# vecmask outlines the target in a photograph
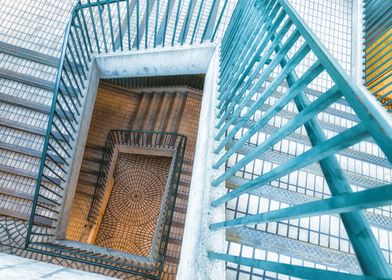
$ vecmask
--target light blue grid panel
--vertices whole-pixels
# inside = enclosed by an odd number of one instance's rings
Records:
[[[320,39],[347,73],[350,74],[351,70],[351,61],[352,51],[351,47],[352,37],[352,11],[353,5],[352,0],[299,0],[289,0],[289,1],[305,21]]]
[[[46,54],[54,56],[59,56],[60,49],[64,32],[69,19],[69,14],[73,4],[74,0],[56,1],[35,0],[29,1],[1,0],[0,19],[1,19],[0,30],[0,41]]]

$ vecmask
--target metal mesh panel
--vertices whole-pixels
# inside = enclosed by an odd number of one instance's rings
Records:
[[[57,57],[59,54],[59,50],[61,45],[65,27],[68,21],[69,13],[74,1],[70,0],[62,1],[46,1],[42,0],[28,1],[21,1],[3,0],[0,12],[0,17],[2,20],[0,27],[0,41],[26,48]]]

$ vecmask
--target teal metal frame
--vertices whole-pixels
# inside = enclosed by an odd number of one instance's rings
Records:
[[[332,194],[331,198],[294,206],[276,211],[252,215],[211,224],[209,229],[214,230],[326,214],[339,214],[355,252],[361,268],[365,276],[353,276],[343,273],[325,271],[210,252],[210,258],[216,259],[302,278],[315,279],[322,277],[328,279],[392,279],[391,269],[383,255],[366,219],[361,210],[367,208],[377,207],[391,204],[392,194],[390,185],[354,193],[335,155],[341,151],[371,136],[383,151],[388,161],[392,163],[392,119],[368,92],[352,83],[343,70],[318,39],[286,0],[245,0],[239,1],[221,44],[221,72],[219,90],[217,147],[215,153],[222,154],[213,166],[218,169],[250,141],[251,137],[257,133],[292,100],[300,113],[258,145],[212,182],[213,186],[222,186],[224,182],[297,129],[304,126],[313,148],[295,157],[291,160],[253,179],[211,202],[211,207],[216,207],[251,191],[262,187],[273,181],[318,161]],[[328,139],[320,125],[316,116],[342,97],[357,114],[360,121],[352,127]],[[310,103],[304,91],[321,73],[326,73],[335,84],[317,99]],[[241,135],[237,136],[269,97],[285,82],[288,90],[279,96],[277,101]],[[318,59],[298,78],[295,70],[309,54],[313,54]],[[224,152],[224,148],[234,139],[234,143]]]

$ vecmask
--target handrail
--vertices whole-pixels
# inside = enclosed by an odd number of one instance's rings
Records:
[[[222,41],[221,52],[221,74],[219,88],[217,147],[215,152],[220,155],[213,168],[219,168],[236,154],[243,154],[236,162],[230,162],[225,172],[213,181],[213,186],[221,187],[223,182],[230,179],[250,164],[256,164],[266,152],[299,128],[304,126],[312,146],[301,153],[294,155],[286,162],[251,179],[245,180],[233,190],[212,201],[211,206],[216,207],[269,184],[275,180],[318,162],[328,184],[332,198],[320,200],[316,203],[306,203],[262,214],[249,214],[244,217],[214,223],[210,225],[210,230],[215,230],[302,217],[308,217],[325,213],[339,213],[362,270],[366,276],[390,278],[392,273],[362,212],[357,210],[391,204],[392,192],[373,186],[368,190],[354,194],[336,155],[340,152],[372,136],[391,164],[392,162],[392,118],[373,97],[365,89],[354,84],[317,37],[300,17],[287,0],[253,0],[239,2]],[[342,97],[360,120],[345,130],[333,132],[328,139],[316,115],[325,111]],[[249,142],[290,103],[294,104],[298,112],[296,116],[281,125],[274,134],[264,137],[249,149]],[[210,252],[210,258],[240,263],[252,267],[268,270],[270,264],[264,261]],[[320,75],[327,76],[331,83],[318,98],[311,103],[303,90],[311,86]],[[293,267],[289,269],[283,268],[283,264],[275,263],[276,270],[284,271],[287,275],[298,277],[298,269]],[[259,114],[261,108],[272,96],[275,101]],[[321,275],[320,270],[310,269],[312,275]],[[347,274],[338,273],[339,277],[346,277]],[[386,183],[386,189],[391,185]]]
[[[60,83],[62,75],[62,70],[64,66],[66,52],[68,39],[70,35],[71,26],[72,20],[74,16],[80,5],[80,2],[77,2],[71,11],[70,21],[67,25],[63,39],[63,43],[60,56],[58,70],[56,75],[55,86],[53,92],[53,96],[48,121],[45,137],[43,148],[37,180],[36,189],[33,200],[31,212],[33,216],[36,210],[38,198],[40,193],[41,183],[48,151],[47,151],[49,143],[50,134],[52,130],[54,115],[55,117],[56,104],[58,97],[60,87]],[[26,240],[30,240],[30,237],[34,219],[32,217],[29,221],[27,233]],[[25,242],[25,247],[27,248],[29,242]]]

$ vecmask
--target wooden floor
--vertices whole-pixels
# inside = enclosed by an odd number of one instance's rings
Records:
[[[144,257],[149,257],[152,248],[163,197],[170,168],[171,158],[145,155],[127,154],[120,154],[117,160],[114,175],[114,185],[110,197],[95,243],[96,245]]]

